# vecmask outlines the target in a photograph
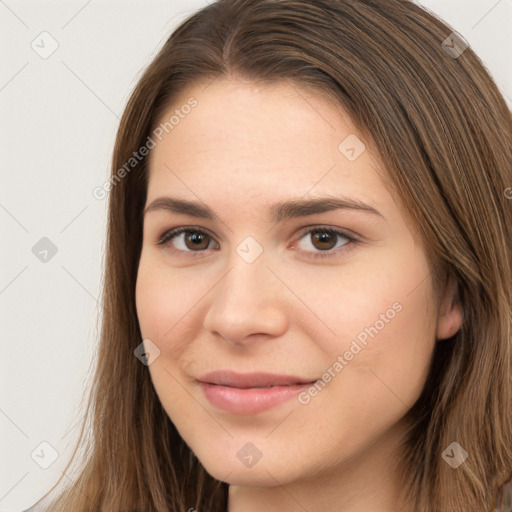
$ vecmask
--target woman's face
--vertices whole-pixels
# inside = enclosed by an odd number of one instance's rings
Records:
[[[399,422],[421,394],[436,339],[452,335],[449,322],[441,325],[433,300],[432,282],[425,254],[415,242],[399,208],[385,186],[385,172],[349,120],[320,97],[286,84],[257,87],[251,83],[222,80],[189,88],[161,120],[165,122],[175,115],[150,153],[150,175],[144,222],[143,245],[136,286],[137,313],[150,362],[149,369],[154,387],[168,415],[187,444],[212,476],[235,485],[273,486],[344,471],[349,461],[368,459],[377,467],[380,455],[400,439]],[[162,235],[182,226],[189,232],[175,234],[159,245]],[[195,203],[186,207],[177,201]]]

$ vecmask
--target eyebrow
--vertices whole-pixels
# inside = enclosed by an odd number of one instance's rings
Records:
[[[270,207],[270,220],[277,223],[288,219],[307,216],[320,213],[342,209],[343,210],[357,210],[379,216],[385,220],[384,216],[380,212],[370,205],[355,199],[344,197],[321,197],[307,200],[299,199],[294,199],[287,201],[276,203]],[[208,219],[214,221],[220,221],[219,217],[209,207],[198,201],[189,200],[167,197],[161,197],[154,200],[150,205],[145,208],[143,215],[145,216],[148,212],[155,211],[167,211],[172,213],[183,214],[199,218]]]

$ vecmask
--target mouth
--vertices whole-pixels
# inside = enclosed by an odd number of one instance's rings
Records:
[[[218,371],[209,373],[197,379],[207,400],[215,407],[231,414],[254,415],[270,409],[286,402],[317,381],[294,376],[263,373],[254,373],[240,374],[229,371]]]
[[[273,374],[260,372],[243,374],[226,370],[210,372],[197,379],[197,380],[205,383],[241,389],[251,389],[249,388],[265,389],[275,387],[290,386],[310,384],[316,380],[281,374]]]

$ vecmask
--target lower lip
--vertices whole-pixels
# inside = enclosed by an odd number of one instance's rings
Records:
[[[233,414],[241,414],[252,415],[269,409],[287,401],[295,397],[303,390],[312,385],[312,383],[293,385],[270,387],[272,388],[254,388],[242,389],[201,382],[199,383],[206,397],[213,405]]]

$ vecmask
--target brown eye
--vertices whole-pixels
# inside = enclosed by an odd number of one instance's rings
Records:
[[[192,250],[196,249],[200,250],[208,248],[209,243],[209,236],[199,232],[191,231],[184,231],[184,238],[185,244],[188,248]]]
[[[184,227],[180,227],[169,231],[163,234],[159,240],[157,245],[172,245],[173,250],[184,252],[202,252],[209,248],[211,241],[213,240],[212,237],[203,231]]]
[[[336,244],[338,235],[329,232],[325,231],[310,232],[312,243],[314,247],[320,250],[328,250],[333,248]]]
[[[301,236],[299,243],[300,249],[304,252],[309,253],[310,257],[315,258],[336,257],[340,252],[350,250],[358,240],[354,237],[338,229],[318,227],[307,231]]]

